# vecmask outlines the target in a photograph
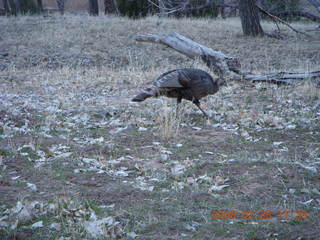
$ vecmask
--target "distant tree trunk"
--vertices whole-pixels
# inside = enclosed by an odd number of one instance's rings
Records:
[[[254,0],[240,0],[239,5],[239,7],[241,22],[244,35],[253,36],[263,36],[264,32],[260,24],[260,21],[257,8],[255,4],[257,2]]]
[[[3,0],[4,10],[6,15],[8,16],[10,13],[8,4],[8,0]]]
[[[21,14],[21,2],[20,1],[22,0],[16,0],[14,1],[15,3],[15,8],[16,14],[15,15]]]
[[[115,13],[116,12],[116,8],[115,5],[114,0],[104,0],[104,10],[105,14],[111,13]]]
[[[8,11],[10,14],[11,15],[17,16],[17,12],[16,5],[14,0],[8,0],[7,3]]]
[[[42,13],[43,11],[43,5],[42,0],[37,0],[37,4],[40,12]]]
[[[65,7],[65,0],[57,0],[57,3],[58,9],[61,15],[65,14],[64,13]]]
[[[89,0],[89,11],[90,15],[94,16],[98,16],[99,14],[98,0]]]
[[[225,7],[223,6],[225,2],[225,0],[221,0],[218,2],[222,5],[218,8],[220,9],[221,17],[225,19],[226,17],[225,11]]]

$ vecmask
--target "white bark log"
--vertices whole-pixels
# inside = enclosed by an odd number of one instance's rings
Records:
[[[206,64],[210,68],[220,77],[223,79],[226,77],[236,80],[245,80],[253,82],[264,82],[273,83],[278,85],[289,84],[293,84],[297,82],[296,80],[315,79],[320,79],[320,71],[318,71],[307,73],[297,73],[285,72],[256,75],[246,72],[240,70],[240,64],[237,59],[226,55],[219,51],[215,51],[212,49],[195,42],[177,33],[173,33],[166,35],[152,34],[135,36],[136,41],[143,42],[148,42],[162,44],[171,48],[193,59],[197,58],[201,58]]]
[[[271,73],[263,75],[255,75],[249,74],[243,77],[246,81],[247,80],[254,82],[266,82],[273,83],[279,85],[287,85],[296,83],[297,80],[302,80],[309,79],[311,80],[319,78],[320,80],[320,71],[314,71],[316,72],[304,73],[295,73],[289,72]]]
[[[177,33],[171,33],[167,35],[150,34],[146,35],[138,35],[135,39],[140,42],[149,42],[162,44],[167,46],[193,59],[197,58],[201,58],[207,65],[210,68],[220,77],[230,77],[239,79],[240,66],[239,61],[235,58],[230,57],[226,55],[219,51],[215,51],[212,49],[195,42]]]

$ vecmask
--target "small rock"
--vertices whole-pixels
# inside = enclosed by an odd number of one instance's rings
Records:
[[[212,191],[217,192],[223,190],[225,188],[231,186],[229,185],[221,185],[219,186],[214,186],[210,187],[209,191],[211,192]]]
[[[129,238],[134,239],[138,236],[135,232],[129,232],[127,235]]]
[[[139,127],[138,131],[143,132],[143,131],[147,131],[147,128],[141,127]]]
[[[310,190],[305,188],[303,188],[302,190],[301,188],[301,193],[310,193]]]
[[[61,224],[57,223],[51,223],[49,227],[49,228],[54,230],[59,231],[61,230]]]
[[[320,191],[318,189],[314,188],[312,189],[312,193],[320,195]]]
[[[185,169],[186,168],[182,165],[179,164],[175,165],[172,169],[171,167],[171,172],[172,174],[177,176],[178,175],[184,174],[183,173]]]
[[[169,157],[167,154],[161,154],[160,157],[162,161],[167,161]]]
[[[278,146],[284,143],[285,142],[273,142],[273,146]]]
[[[24,208],[17,214],[16,218],[20,221],[18,222],[26,222],[32,220],[32,216],[30,212],[25,208]]]
[[[296,125],[292,124],[291,124],[286,127],[289,129],[295,129],[296,127]]]
[[[32,230],[33,229],[43,227],[43,221],[38,221],[40,222],[37,222],[31,225]]]
[[[36,185],[31,183],[27,183],[27,186],[32,190],[30,191],[36,192],[37,190],[37,189]]]
[[[290,194],[293,194],[297,191],[294,189],[290,188],[289,191]]]
[[[87,158],[83,158],[82,160],[83,162],[88,164],[92,163],[96,161],[95,159]]]
[[[114,175],[124,177],[130,176],[129,175],[127,172],[123,171],[118,171],[114,173],[116,174]]]

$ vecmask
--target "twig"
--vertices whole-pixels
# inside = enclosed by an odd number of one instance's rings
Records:
[[[311,38],[314,38],[308,34],[304,32],[299,31],[294,28],[289,24],[285,21],[278,17],[271,14],[256,4],[256,6],[261,12],[265,14],[273,20],[279,21],[281,23],[285,25],[295,32],[301,34],[302,34]]]

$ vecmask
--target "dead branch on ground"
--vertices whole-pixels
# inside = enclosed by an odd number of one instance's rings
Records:
[[[198,58],[202,60],[214,73],[220,77],[236,80],[246,80],[252,82],[265,82],[280,85],[288,85],[293,84],[299,80],[320,78],[320,71],[305,73],[294,73],[288,72],[272,73],[260,75],[256,75],[246,72],[240,70],[241,66],[238,59],[226,55],[220,51],[216,51],[191,40],[177,33],[172,33],[165,35],[156,34],[138,35],[136,36],[135,40],[139,42],[150,42],[164,45],[177,51],[190,58],[194,59]]]
[[[156,34],[140,35],[136,36],[135,40],[141,42],[149,42],[162,44],[171,48],[193,59],[197,58],[201,58],[206,64],[210,68],[219,76],[229,76],[235,78],[239,78],[240,66],[239,62],[236,58],[230,57],[218,51],[215,51],[212,49],[195,42],[177,33],[169,33],[171,34],[163,35]]]

